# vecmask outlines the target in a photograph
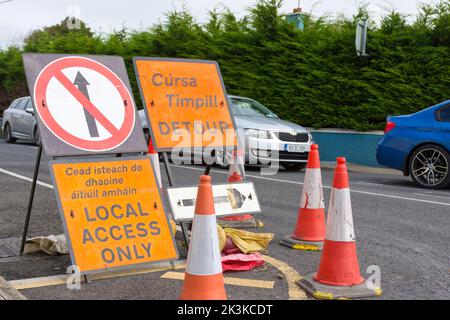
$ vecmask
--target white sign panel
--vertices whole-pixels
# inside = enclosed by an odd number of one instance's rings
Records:
[[[216,216],[228,216],[253,213],[258,213],[261,211],[253,183],[237,183],[235,184],[213,185],[213,191],[215,207]],[[177,221],[181,221],[192,220],[194,217],[196,197],[198,188],[196,187],[185,187],[181,188],[168,188],[168,196],[174,219]]]

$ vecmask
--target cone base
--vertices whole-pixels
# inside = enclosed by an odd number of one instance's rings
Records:
[[[192,275],[186,272],[182,292],[180,298],[182,300],[226,300],[227,297],[224,285],[223,275],[222,273],[213,275]]]
[[[291,248],[291,249],[309,251],[322,251],[323,247],[323,242],[318,242],[304,241],[295,239],[293,235],[285,237],[282,241],[281,239],[280,244],[282,245]]]
[[[316,273],[313,277],[314,279],[314,280],[325,285],[340,287],[349,287],[362,284],[365,281],[364,278],[359,279],[353,284],[344,284],[336,282],[322,280],[318,280],[317,275]]]
[[[367,283],[363,278],[363,283],[353,286],[331,286],[324,284],[318,282],[314,280],[314,274],[309,274],[297,282],[298,286],[313,297],[317,299],[327,300],[348,299],[370,297],[374,297],[381,296],[383,293],[382,289],[378,287],[374,288],[369,288]]]

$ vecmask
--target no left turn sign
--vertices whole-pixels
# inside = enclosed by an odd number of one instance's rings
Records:
[[[146,146],[136,109],[129,87],[118,74],[104,64],[89,57],[81,56],[64,56],[52,60],[37,73],[33,82],[33,101],[38,118],[44,126],[45,130],[40,127],[45,151],[50,156],[93,153],[101,153],[112,152],[116,153],[135,152],[146,152]],[[56,149],[52,142],[45,137],[55,137],[62,142],[62,146],[68,146],[64,150]],[[138,151],[135,146],[121,146],[134,134],[134,140],[138,139]],[[29,64],[30,56],[26,55],[23,60]],[[126,75],[124,64],[122,72]],[[109,57],[114,60],[118,57]],[[44,134],[47,129],[49,134]]]

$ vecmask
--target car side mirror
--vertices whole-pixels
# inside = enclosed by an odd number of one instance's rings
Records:
[[[34,109],[32,108],[27,108],[25,111],[30,114],[33,115],[34,115]]]

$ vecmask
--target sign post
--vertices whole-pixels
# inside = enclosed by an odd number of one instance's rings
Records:
[[[360,57],[368,57],[368,55],[366,52],[367,41],[368,21],[367,19],[364,19],[360,21],[359,20],[357,26],[355,43],[356,47],[357,55]]]

